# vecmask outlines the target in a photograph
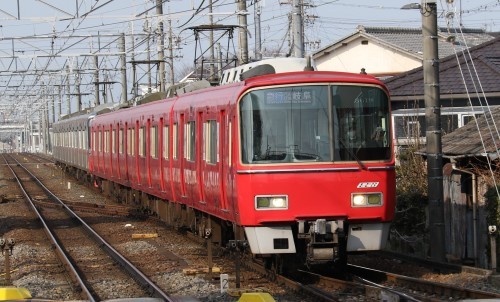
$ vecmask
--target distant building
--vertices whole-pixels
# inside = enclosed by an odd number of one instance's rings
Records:
[[[363,67],[367,73],[379,77],[390,77],[422,66],[422,56],[423,48],[422,29],[418,28],[367,27],[359,25],[356,32],[313,53],[313,58],[319,70],[342,71],[359,73]],[[462,29],[463,36],[458,30],[451,29],[449,34],[447,28],[441,28],[439,34],[439,57],[443,58],[463,50],[494,39],[494,34],[477,29]]]

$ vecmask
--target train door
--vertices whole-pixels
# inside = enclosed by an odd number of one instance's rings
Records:
[[[184,162],[183,171],[184,178],[183,180],[184,192],[184,196],[188,197],[186,203],[192,205],[198,198],[198,188],[196,184],[198,180],[197,177],[197,169],[196,156],[197,148],[196,139],[197,129],[196,114],[193,120],[186,121],[184,125],[184,153],[183,164]]]
[[[224,168],[227,172],[222,175],[224,175],[225,189],[226,207],[227,211],[231,211],[233,216],[235,212],[234,206],[236,202],[235,199],[235,182],[236,168],[235,161],[237,157],[237,149],[238,143],[236,139],[238,137],[237,132],[236,119],[234,115],[228,115],[227,131],[225,131],[225,138],[227,142],[224,146],[224,148],[227,152],[227,160],[224,165]]]
[[[124,132],[121,123],[118,123],[117,126],[118,137],[117,138],[117,148],[118,146],[117,155],[117,163],[118,177],[121,181],[122,177],[124,168],[125,165],[123,157],[124,136]]]
[[[98,157],[96,153],[98,141],[97,143],[97,127],[93,126],[95,127],[92,127],[91,146],[92,158],[92,172],[98,172],[99,167],[98,166]]]
[[[135,124],[135,129],[134,127],[135,133],[135,138],[134,143],[135,143],[134,147],[136,152],[135,158],[135,162],[136,182],[139,186],[141,184],[140,165],[139,157],[140,159],[141,153],[140,155],[142,144],[142,139],[141,141],[142,136],[140,133],[140,125],[138,119]]]
[[[154,139],[152,131],[153,128],[151,124],[151,120],[147,118],[146,126],[146,130],[144,134],[145,136],[146,146],[145,154],[144,154],[146,162],[146,176],[148,188],[152,188],[151,169],[151,163],[153,159],[153,147],[154,149],[153,143]]]
[[[200,202],[206,202],[204,191],[204,185],[205,187],[203,173],[205,165],[204,157],[205,153],[203,149],[205,136],[205,132],[204,130],[205,126],[203,118],[203,112],[199,112],[197,121],[196,126],[197,127],[196,134],[199,139],[195,139],[195,144],[196,152],[195,157],[196,169],[198,193],[198,197]]]
[[[117,141],[118,137],[118,128],[119,128],[118,124],[116,124],[112,127],[111,138],[112,142],[111,147],[111,158],[114,174],[115,179],[119,179],[120,170],[119,161],[119,154],[117,149],[118,145]]]
[[[86,166],[89,170],[89,171],[93,171],[93,165],[91,157],[92,148],[91,150],[92,144],[91,138],[92,128],[90,124],[92,119],[93,118],[89,118],[86,122],[85,133],[85,143],[86,141],[85,147],[85,151],[88,157],[87,159]]]
[[[165,118],[161,117],[159,122],[158,129],[159,133],[158,134],[158,140],[159,147],[158,145],[159,151],[158,149],[159,155],[158,153],[159,159],[159,168],[160,184],[160,188],[161,192],[165,192],[166,190],[165,177],[165,164],[166,160],[168,157],[166,155],[168,151],[168,145],[164,142],[168,139],[167,138],[165,134],[168,133],[168,129],[166,125],[165,124],[164,119]]]
[[[101,155],[102,160],[103,172],[104,174],[108,173],[109,165],[106,158],[107,154],[107,149],[109,141],[108,136],[109,138],[109,129],[108,131],[106,125],[103,125],[102,129],[101,130],[101,150],[102,157]]]
[[[181,196],[184,197],[186,196],[185,181],[184,170],[185,166],[186,148],[186,144],[187,134],[185,130],[185,118],[184,114],[181,114],[179,123],[180,127],[178,128],[179,134],[179,139],[178,137],[179,145],[179,149],[181,150],[181,154],[179,159],[180,163],[180,182]]]
[[[211,116],[206,118],[204,125],[203,138],[203,146],[204,144],[203,152],[202,169],[205,200],[211,209],[218,209],[220,205],[217,191],[218,193],[219,180],[217,160],[218,144],[217,134],[218,130],[218,123],[215,117]]]
[[[179,147],[180,143],[179,126],[178,122],[174,122],[172,125],[171,135],[172,137],[171,142],[172,140],[172,150],[170,162],[170,172],[171,178],[172,196],[175,201],[179,201],[182,195],[182,191],[180,181],[180,164]]]
[[[113,179],[115,176],[115,166],[113,160],[114,155],[115,139],[115,134],[114,129],[112,124],[110,124],[108,134],[108,147],[107,151],[109,163],[109,174]]]
[[[98,137],[97,135],[98,143],[98,160],[99,172],[104,173],[103,154],[103,130],[101,126],[99,126],[98,129]]]
[[[137,175],[137,160],[136,155],[137,151],[136,136],[136,124],[132,122],[129,129],[128,136],[128,143],[129,161],[128,170],[129,180],[131,184],[136,183],[138,178]]]
[[[228,171],[229,156],[231,148],[231,142],[227,142],[227,137],[230,137],[230,133],[226,127],[227,123],[227,116],[224,110],[221,110],[219,116],[220,121],[217,133],[218,137],[219,137],[218,148],[219,172],[219,178],[220,182],[219,186],[220,200],[220,207],[222,211],[228,211],[227,200],[226,187]]]
[[[125,161],[124,159],[125,165],[125,177],[124,177],[128,182],[129,178],[129,159],[130,147],[131,149],[129,142],[130,136],[129,134],[130,130],[128,127],[128,123],[125,123],[124,132],[124,143],[125,141],[124,150],[124,155]]]

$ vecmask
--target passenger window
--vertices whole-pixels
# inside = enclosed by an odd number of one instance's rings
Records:
[[[218,140],[219,124],[214,120],[208,120],[205,126],[205,160],[209,163],[214,164],[218,162],[218,144],[219,146]]]
[[[163,129],[163,158],[168,159],[169,157],[169,126],[164,126]]]
[[[191,121],[185,124],[184,139],[184,157],[189,161],[193,161],[195,156],[195,121]]]
[[[98,151],[100,152],[104,151],[102,149],[102,131],[99,131],[98,136]]]
[[[115,154],[116,152],[116,129],[113,129],[112,132],[112,139],[111,137],[112,141],[111,145],[112,153]]]
[[[127,151],[130,156],[134,156],[135,154],[135,130],[134,128],[130,128],[129,130],[128,128],[128,139],[127,137],[128,142]]]
[[[118,141],[119,150],[119,154],[123,154],[124,144],[123,136],[124,132],[124,130],[123,129],[119,129],[119,133],[118,137],[119,143]]]
[[[157,131],[158,127],[156,126],[154,126],[150,128],[150,156],[155,159],[158,158],[158,135]]]
[[[140,127],[139,132],[139,156],[144,157],[145,155],[146,144],[145,137],[145,127]]]
[[[177,159],[178,145],[178,125],[176,122],[173,126],[173,159]]]

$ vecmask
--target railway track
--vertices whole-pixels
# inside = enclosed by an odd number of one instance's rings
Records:
[[[422,301],[426,302],[449,301],[458,301],[466,299],[489,299],[496,300],[500,299],[500,294],[496,293],[470,289],[450,284],[429,281],[354,265],[348,265],[348,270],[351,281],[331,277],[309,271],[299,270],[291,276],[285,276],[277,274],[251,259],[246,259],[243,265],[259,273],[267,276],[291,290],[308,296],[318,301],[336,301],[350,297],[356,297],[373,301]]]
[[[301,278],[280,276],[266,269],[258,263],[251,261],[243,264],[254,271],[264,276],[269,276],[269,283],[279,284],[288,289],[307,298],[306,301],[335,301],[347,299],[381,300],[430,301],[439,301],[446,300],[453,301],[466,298],[499,298],[496,294],[473,291],[458,287],[449,290],[447,284],[437,283],[433,285],[418,285],[427,281],[402,276],[406,281],[393,282],[394,278],[390,273],[378,272],[378,277],[371,277],[357,271],[352,270],[357,276],[353,282],[341,280],[303,271],[298,272]],[[107,207],[103,205],[90,204],[83,202],[72,202],[66,206],[78,211],[85,212]],[[57,207],[51,200],[47,200],[39,195],[35,205],[47,209]],[[435,288],[433,290],[423,289],[427,286]],[[114,212],[114,206],[110,206],[109,210]],[[116,215],[126,215],[124,212]],[[33,162],[30,158],[26,160]]]
[[[382,286],[389,290],[412,292],[412,296],[419,301],[454,301],[466,299],[500,299],[500,294],[470,289],[449,284],[439,283],[382,271],[354,265],[349,265],[349,271],[355,275],[355,279],[366,284],[377,285],[383,284]]]
[[[315,301],[322,301],[329,302],[352,298],[357,300],[378,301],[398,301],[398,296],[403,296],[403,293],[390,292],[386,290],[357,282],[352,282],[325,276],[312,272],[300,270],[294,273],[293,276],[285,276],[266,269],[261,263],[257,263],[252,259],[248,259],[242,265],[261,274],[266,275],[271,279],[292,291],[306,296]]]
[[[81,292],[82,298],[91,301],[100,301],[108,298],[112,287],[115,291],[120,288],[124,289],[134,297],[155,297],[167,301],[176,301],[156,286],[153,282],[126,259],[101,237],[81,218],[43,185],[35,176],[11,155],[1,155],[19,184],[25,198],[29,203],[31,208],[37,215],[56,251],[75,284],[75,288]],[[45,203],[58,205],[52,208],[40,210],[34,199]]]

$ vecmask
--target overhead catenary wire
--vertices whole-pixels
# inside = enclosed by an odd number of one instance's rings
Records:
[[[500,158],[499,148],[497,144],[497,140],[500,136],[494,117],[491,113],[491,109],[488,103],[481,81],[474,63],[474,59],[471,54],[461,26],[458,26],[459,31],[465,47],[465,50],[461,50],[462,57],[464,58],[464,63],[467,67],[469,76],[470,76],[473,87],[480,105],[483,110],[489,134],[494,145],[497,158]],[[500,199],[500,193],[492,166],[491,160],[489,156],[482,132],[477,121],[477,117],[473,113],[473,117],[484,152],[490,174],[492,178],[497,195]],[[472,101],[463,69],[462,68],[456,47],[453,43],[453,46],[455,55],[460,72],[471,110],[473,107]],[[454,20],[454,14],[448,14],[450,19]],[[486,105],[483,105],[480,93],[484,98]],[[448,22],[447,27],[449,33],[452,32]],[[493,127],[489,123],[488,115],[493,123]],[[474,67],[472,71],[469,65],[469,59],[472,66]],[[451,5],[451,11],[455,11],[453,4]],[[456,26],[452,26],[454,29],[456,35],[457,33]],[[491,129],[495,127],[495,135]],[[476,84],[476,79],[479,85],[479,90]]]
[[[150,7],[151,1],[139,1],[116,8],[115,4],[121,5],[122,1],[108,1],[104,0],[96,1],[86,1],[82,0],[77,2],[80,15],[75,14],[72,20],[68,19],[65,20],[54,18],[53,23],[61,25],[65,22],[69,22],[67,26],[62,30],[56,30],[49,33],[59,36],[66,34],[74,36],[83,31],[88,31],[99,30],[112,27],[118,28],[123,24],[130,22],[140,22],[144,19],[138,18],[132,18],[132,20],[120,20],[115,23],[117,17],[109,15],[124,12],[128,12],[132,9],[138,12],[144,11],[143,6]],[[270,13],[275,16],[267,21],[263,18],[263,25],[269,25],[274,28],[286,28],[285,22],[288,6],[279,5],[273,1],[266,1],[266,13]],[[322,16],[321,25],[318,29],[317,33],[322,33],[321,37],[323,41],[327,41],[337,34],[331,30],[326,32],[326,29],[337,23]],[[269,31],[264,38],[265,44],[275,43],[279,45],[286,42],[286,34],[281,31]],[[58,52],[76,40],[66,39],[58,38],[55,39],[54,53]],[[355,5],[353,3],[345,1],[320,1],[316,1],[316,7],[322,7],[338,5],[343,6],[347,4]],[[365,5],[364,8],[369,9],[379,9],[382,11],[395,10],[395,7],[391,7],[375,5]],[[69,57],[64,63],[58,59],[54,59],[50,60],[50,64],[55,64],[59,66],[72,63]],[[91,18],[96,19],[102,18],[102,22],[89,26],[85,26],[85,21]],[[231,1],[218,1],[216,7],[224,7],[235,4]],[[179,10],[173,13],[180,14],[191,14],[195,11],[196,7],[191,8],[193,9]],[[184,35],[183,42],[189,44],[194,42],[194,35]],[[38,58],[32,61],[40,68],[45,64],[44,59]],[[32,80],[28,76],[22,76],[23,82],[25,84]],[[200,21],[202,17],[202,12],[197,14],[193,21]],[[144,44],[140,44],[135,48],[126,51],[139,51]],[[166,14],[158,18],[175,18],[173,14]],[[57,41],[66,40],[64,46],[57,45]],[[373,18],[359,19],[368,22],[374,22]],[[12,81],[19,81],[20,76],[12,77]],[[23,46],[20,50],[27,50],[31,47]],[[227,20],[233,16],[229,16],[218,20]],[[8,25],[15,27],[21,26],[21,24]],[[18,64],[24,64],[23,60],[18,60]],[[69,49],[77,49],[78,44]],[[3,24],[2,33],[7,25]],[[86,19],[79,22],[82,16]],[[356,7],[363,8],[363,4]],[[40,47],[44,51],[48,48]],[[6,64],[2,61],[2,65],[9,66]],[[88,5],[93,5],[89,10]],[[47,73],[45,77],[51,77]],[[333,30],[339,28],[337,25]],[[17,88],[20,91],[24,88]],[[202,3],[200,0],[196,4]],[[344,24],[349,21],[345,20]]]

